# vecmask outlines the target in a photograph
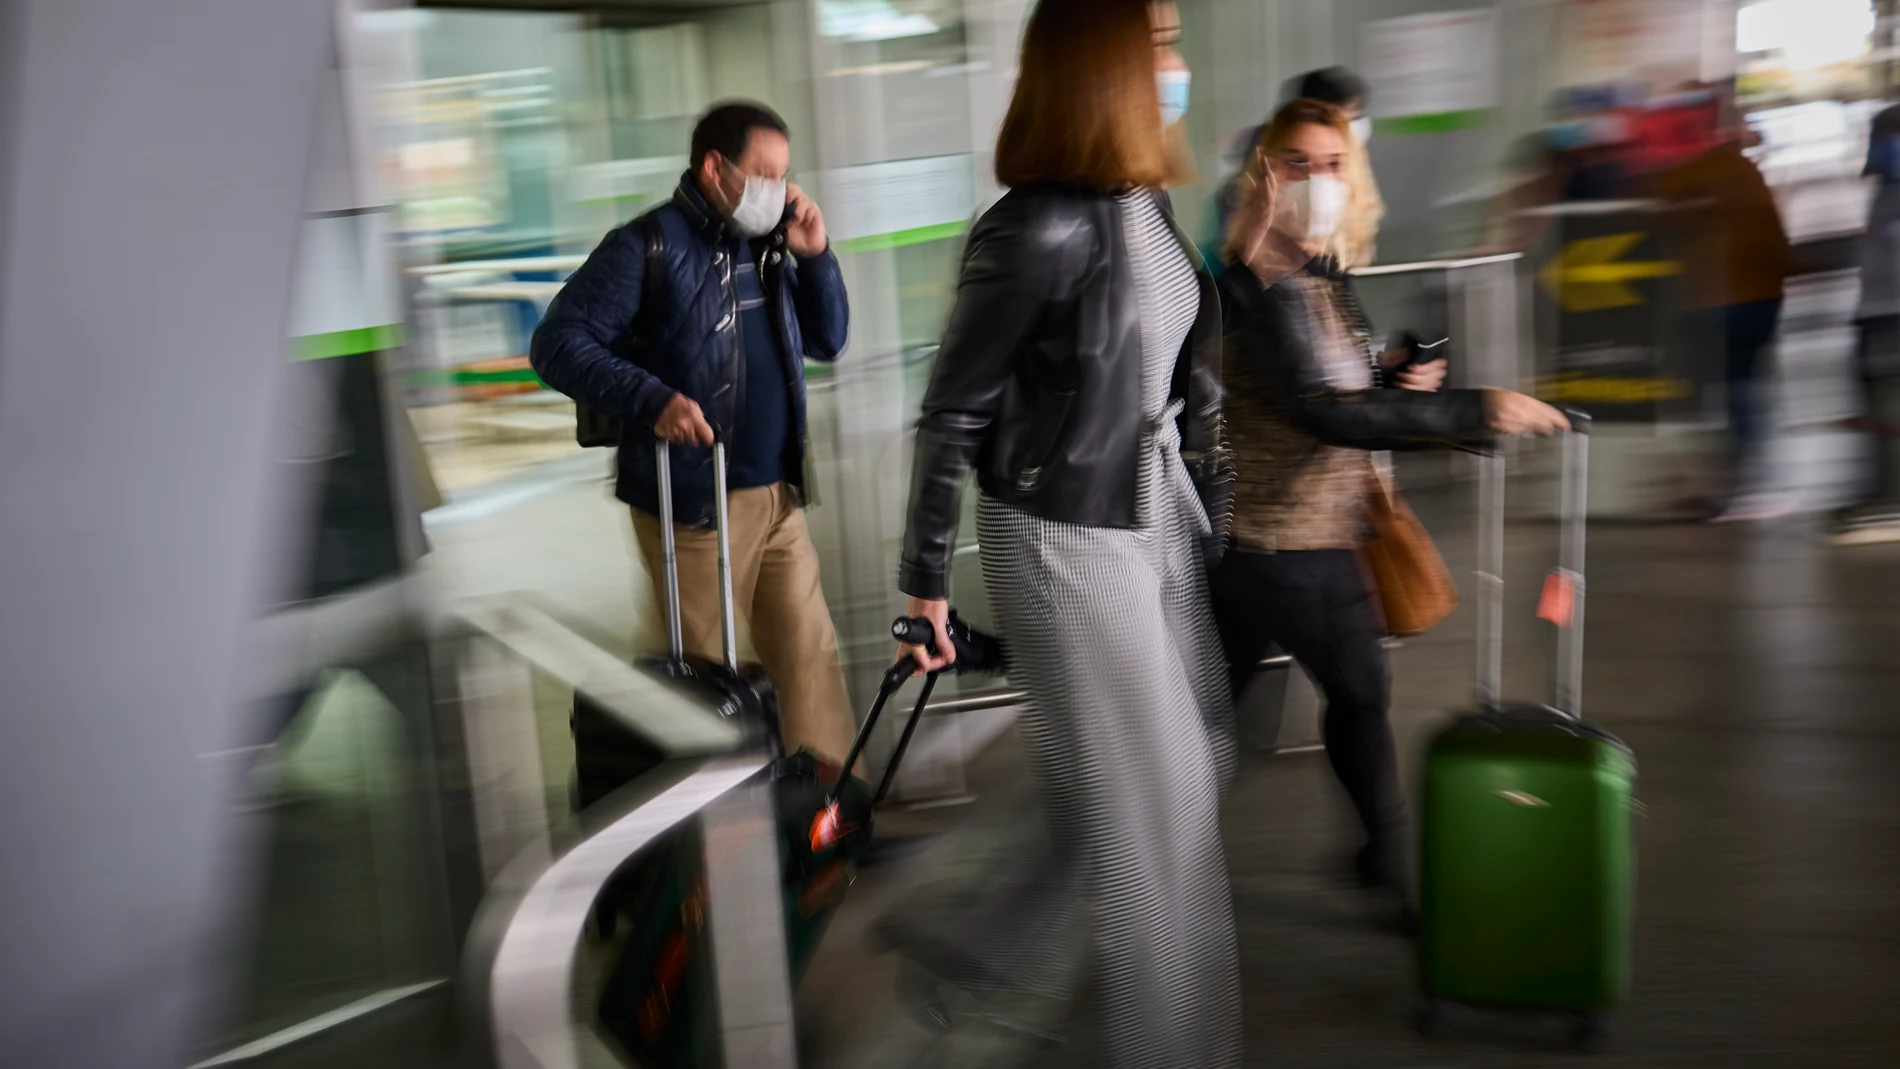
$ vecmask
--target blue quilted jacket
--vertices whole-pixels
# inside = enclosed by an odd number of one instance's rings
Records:
[[[531,342],[531,362],[538,375],[554,389],[621,423],[616,496],[642,511],[659,512],[652,423],[677,393],[697,401],[711,425],[730,439],[736,412],[744,411],[745,365],[729,252],[733,238],[720,215],[709,207],[688,173],[668,203],[609,233],[555,298]],[[801,497],[807,432],[803,359],[834,360],[847,342],[848,302],[838,261],[832,252],[797,262],[786,249],[783,227],[754,242],[793,401],[793,426],[798,454],[792,468]],[[676,446],[670,451],[676,523],[705,527],[714,522],[711,448]],[[658,263],[664,274],[648,284],[647,226],[657,227],[663,241]],[[643,292],[658,305],[640,316]]]

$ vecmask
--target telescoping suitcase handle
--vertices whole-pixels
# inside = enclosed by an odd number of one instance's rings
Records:
[[[886,797],[939,677],[944,672],[998,672],[1004,667],[1001,643],[969,626],[952,612],[947,630],[958,656],[951,667],[928,673],[870,802],[874,807]],[[884,676],[878,694],[810,828],[809,838],[813,851],[825,849],[864,828],[847,822],[841,813],[840,802],[851,775],[890,697],[915,675],[918,663],[907,654],[894,663]],[[892,623],[892,635],[904,643],[921,645],[935,652],[934,628],[927,619],[900,617]]]
[[[1579,410],[1565,410],[1572,429],[1562,435],[1559,516],[1561,530],[1558,569],[1550,576],[1563,604],[1555,622],[1558,628],[1552,706],[1567,716],[1580,719],[1585,591],[1585,539],[1587,524],[1589,415]],[[1505,457],[1496,451],[1483,455],[1480,464],[1477,579],[1479,584],[1476,701],[1481,710],[1497,710],[1502,703],[1503,594]]]
[[[677,666],[684,658],[683,631],[674,521],[669,441],[656,438],[656,465],[662,550],[663,585],[671,662]],[[715,516],[717,543],[717,564],[721,612],[723,661],[728,670],[738,671],[737,642],[730,553],[726,444],[716,431],[713,451],[715,490]]]
[[[947,629],[958,658],[950,668],[928,673],[874,795],[873,802],[882,801],[892,786],[893,780],[940,674],[944,671],[959,673],[993,673],[1003,670],[1002,644],[965,623],[953,610]],[[879,719],[888,699],[916,674],[917,663],[907,655],[895,662],[883,677],[878,694],[845,759],[840,773],[829,793],[828,803],[836,804]],[[923,646],[935,653],[934,629],[926,618],[899,617],[892,624],[892,636],[901,642]]]

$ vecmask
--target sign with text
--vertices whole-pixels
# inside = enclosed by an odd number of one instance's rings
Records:
[[[1539,259],[1536,280],[1536,313],[1543,345],[1538,376],[1529,391],[1549,403],[1575,405],[1590,411],[1599,422],[1654,423],[1693,409],[1699,386],[1681,358],[1674,324],[1682,318],[1675,284],[1683,267],[1671,251],[1675,235],[1650,212],[1634,211],[1585,211],[1561,216]]]

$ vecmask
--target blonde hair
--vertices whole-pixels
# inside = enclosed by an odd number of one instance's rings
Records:
[[[995,150],[997,181],[1008,188],[1045,180],[1106,190],[1134,187],[1162,188],[1191,179],[1177,136],[1171,137],[1161,124],[1149,0],[1040,0],[1029,20],[1021,50],[1020,72]]]
[[[1347,268],[1366,266],[1374,260],[1377,232],[1385,210],[1364,149],[1353,135],[1345,111],[1324,102],[1302,98],[1285,104],[1262,130],[1244,172],[1242,201],[1231,219],[1221,255],[1230,262],[1245,262],[1258,247],[1260,228],[1272,222],[1261,218],[1268,186],[1263,172],[1269,157],[1288,148],[1298,127],[1305,125],[1327,126],[1340,134],[1345,147],[1342,159],[1342,172],[1352,191],[1342,219],[1323,250]]]

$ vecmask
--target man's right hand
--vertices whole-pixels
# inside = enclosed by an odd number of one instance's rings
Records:
[[[1486,387],[1483,391],[1487,427],[1494,433],[1506,436],[1548,436],[1570,428],[1569,420],[1557,409],[1532,397],[1514,391]]]
[[[664,409],[654,425],[656,435],[661,439],[671,443],[711,446],[715,439],[714,431],[705,419],[698,404],[683,394],[676,394]]]

